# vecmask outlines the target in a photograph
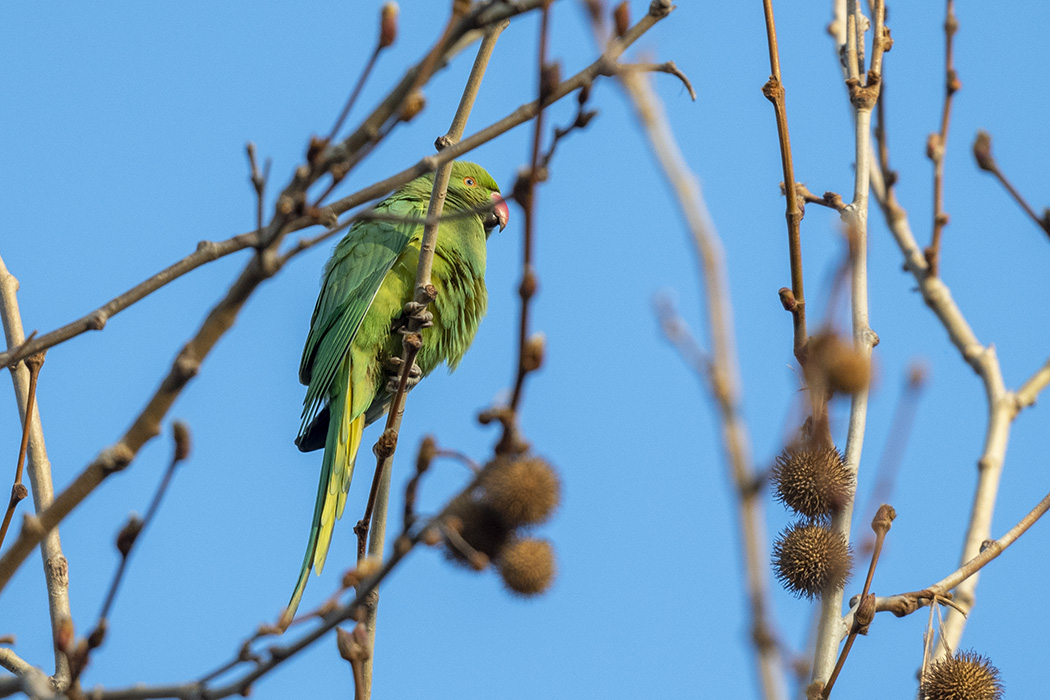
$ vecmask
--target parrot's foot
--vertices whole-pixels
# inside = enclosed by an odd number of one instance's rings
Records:
[[[410,301],[404,306],[402,319],[406,319],[413,318],[419,322],[421,328],[428,328],[433,326],[433,313],[428,310],[426,306],[414,301]]]
[[[401,357],[389,357],[384,364],[384,370],[387,376],[386,391],[391,394],[396,393],[399,383],[404,361]],[[411,390],[421,379],[423,374],[421,369],[414,361],[408,373],[408,378],[406,389]]]

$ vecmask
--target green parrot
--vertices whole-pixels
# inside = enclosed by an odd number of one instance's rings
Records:
[[[290,621],[299,605],[311,568],[323,569],[335,522],[343,512],[364,427],[387,413],[392,396],[389,381],[402,354],[402,340],[392,329],[401,317],[404,305],[412,300],[424,225],[411,221],[425,218],[435,175],[428,174],[411,181],[376,206],[376,214],[397,216],[405,221],[360,220],[350,228],[329,259],[301,360],[299,379],[307,388],[297,446],[303,452],[325,448],[310,534],[299,578],[282,620]],[[420,376],[425,376],[444,360],[452,371],[458,365],[472,341],[488,303],[484,279],[487,239],[497,225],[502,231],[510,213],[495,180],[478,164],[453,161],[444,215],[480,211],[440,222],[431,278],[438,296],[429,306],[434,325],[422,330],[423,345],[416,359]]]

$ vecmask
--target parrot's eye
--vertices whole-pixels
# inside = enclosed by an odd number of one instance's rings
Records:
[[[468,176],[463,179],[464,184],[469,187],[474,187],[476,186],[476,182],[474,178]]]

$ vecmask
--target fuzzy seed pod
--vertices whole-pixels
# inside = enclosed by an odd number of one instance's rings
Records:
[[[797,523],[784,530],[773,545],[773,561],[774,573],[788,591],[797,597],[813,598],[820,595],[826,590],[841,589],[847,580],[852,563],[850,548],[844,538],[827,527],[809,523]]]
[[[941,659],[931,665],[925,674],[921,685],[924,696],[930,700],[999,700],[1004,692],[999,670],[988,659],[972,651],[965,651]]]
[[[526,457],[518,459],[502,459],[491,465],[483,483],[483,502],[494,510],[511,527],[538,524],[548,519],[560,501],[560,481],[547,461],[538,457]]]
[[[555,567],[553,549],[549,541],[527,538],[514,540],[504,548],[498,561],[499,570],[507,588],[514,593],[524,596],[532,596],[542,593],[548,589],[554,577]]]
[[[479,566],[482,560],[475,555],[479,553],[490,559],[496,558],[510,538],[512,529],[491,506],[468,497],[461,497],[453,506],[446,522],[471,549],[466,551],[454,540],[446,540],[446,555],[451,560],[477,570],[485,566]]]
[[[852,344],[831,332],[821,332],[810,339],[810,360],[806,366],[806,378],[811,388],[824,388],[831,393],[855,393],[864,389],[869,385],[871,377],[870,361],[866,354],[855,349]]]
[[[825,520],[842,507],[852,493],[854,485],[854,476],[846,467],[839,451],[832,445],[818,444],[791,445],[777,457],[771,475],[775,498],[804,517],[813,520]]]

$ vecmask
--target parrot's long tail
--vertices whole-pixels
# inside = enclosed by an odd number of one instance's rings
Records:
[[[343,513],[366,418],[364,413],[349,422],[343,418],[351,414],[352,394],[348,381],[343,396],[334,397],[331,407],[329,425],[312,524],[304,559],[297,583],[290,601],[281,619],[281,629],[286,628],[293,618],[301,600],[311,569],[316,566],[318,575],[322,571],[330,545],[335,522]]]

